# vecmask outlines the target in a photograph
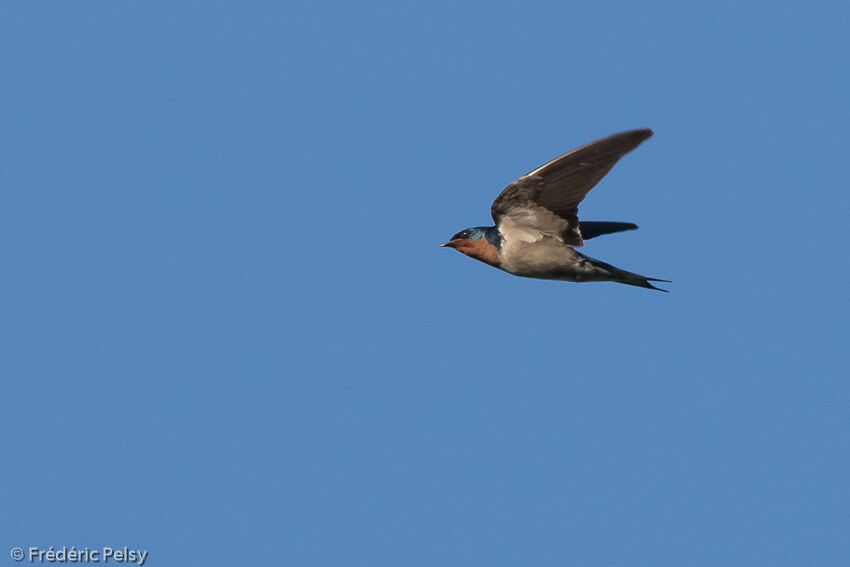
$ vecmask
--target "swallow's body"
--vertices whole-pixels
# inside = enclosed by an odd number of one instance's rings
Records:
[[[645,129],[620,133],[589,144],[559,157],[518,179],[506,188],[493,203],[491,211],[496,226],[471,228],[458,233],[445,245],[516,276],[577,282],[612,281],[658,290],[649,281],[664,281],[625,271],[577,252],[575,248],[583,245],[584,240],[605,234],[638,228],[635,224],[615,222],[579,222],[577,216],[579,203],[621,157],[633,149],[652,134],[651,130]]]

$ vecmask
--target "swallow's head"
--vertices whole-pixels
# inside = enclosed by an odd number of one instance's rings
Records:
[[[440,246],[453,248],[466,255],[496,267],[501,264],[501,237],[496,227],[475,227],[459,231],[447,242]]]

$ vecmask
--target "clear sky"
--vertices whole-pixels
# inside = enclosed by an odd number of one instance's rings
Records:
[[[850,10],[846,2],[336,2],[3,2],[0,23],[0,371],[1,379],[0,564],[11,564],[10,547],[128,547],[149,550],[148,565],[417,566],[837,566],[850,562],[850,304],[848,300],[850,75]],[[612,283],[576,284],[516,278],[437,246],[462,228],[490,224],[489,204],[510,181],[565,151],[610,133],[650,126],[656,135],[622,160],[581,205],[582,219],[636,222],[641,230],[591,240],[582,252],[629,270],[671,280],[669,295]]]

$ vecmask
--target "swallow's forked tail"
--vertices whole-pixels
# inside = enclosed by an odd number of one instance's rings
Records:
[[[608,281],[612,281],[629,285],[650,289],[661,291],[665,293],[669,291],[655,286],[649,282],[659,282],[670,283],[670,280],[661,279],[648,277],[617,268],[604,262],[585,256],[596,268],[606,273]]]
[[[651,284],[650,282],[663,282],[670,283],[670,280],[666,280],[642,276],[637,274],[620,270],[618,276],[626,276],[611,280],[620,283],[661,291],[667,293],[669,290],[657,287]]]

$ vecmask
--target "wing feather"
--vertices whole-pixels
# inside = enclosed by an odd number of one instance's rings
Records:
[[[583,242],[578,222],[578,206],[590,190],[606,175],[619,159],[652,135],[651,129],[640,129],[620,133],[592,142],[569,152],[541,166],[510,184],[496,199],[491,208],[491,213],[497,225],[507,216],[513,216],[513,227],[535,218],[543,220],[545,224],[537,228],[546,233],[559,228],[559,236],[565,243],[574,246],[581,246]],[[541,211],[530,213],[539,207],[552,215],[546,215]]]

